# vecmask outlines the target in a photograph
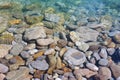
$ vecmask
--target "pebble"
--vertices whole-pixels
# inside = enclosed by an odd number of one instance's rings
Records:
[[[37,40],[37,44],[41,46],[47,46],[55,41],[51,38],[47,38],[49,39],[39,39]]]
[[[99,69],[97,66],[91,63],[87,63],[86,66],[88,68],[91,70],[96,71],[100,70]]]
[[[107,48],[107,51],[109,55],[113,55],[115,53],[115,49],[113,48]]]
[[[91,29],[87,27],[78,27],[80,28],[76,29],[76,32],[78,32],[78,35],[80,39],[80,41],[86,42],[87,41],[97,41],[97,38],[99,34],[100,33],[95,30]],[[85,35],[85,33],[86,33],[86,34]]]
[[[4,74],[0,73],[0,80],[4,80],[6,76]]]
[[[30,75],[29,74],[29,69],[26,67],[20,67],[19,70],[17,70],[11,71],[7,73],[6,78],[8,80],[23,80],[21,79],[25,80],[29,80],[33,77]]]
[[[57,78],[54,80],[61,80],[63,79]]]
[[[29,50],[28,53],[32,55],[38,52],[38,49],[31,49],[33,50]]]
[[[55,50],[53,48],[49,48],[51,49],[46,50],[44,54],[45,55],[55,54]]]
[[[118,33],[114,35],[113,38],[116,43],[120,43],[120,33]]]
[[[6,56],[9,52],[9,51],[12,47],[12,45],[0,44],[0,58],[2,58]]]
[[[62,39],[58,40],[57,43],[58,47],[62,48],[66,46],[67,45],[67,41]]]
[[[71,49],[67,49],[69,50],[64,54],[64,60],[65,60],[71,65],[80,65],[86,61],[86,58],[84,53],[72,48]]]
[[[116,79],[120,77],[120,66],[119,66],[112,62],[110,65],[110,70],[111,68],[112,73],[115,78]]]
[[[19,56],[14,56],[14,57],[10,59],[10,60],[12,64],[10,65],[9,66],[10,70],[15,70],[19,68],[19,66],[26,64],[25,63],[25,61]]]
[[[30,57],[30,55],[28,51],[22,51],[20,54],[22,58],[26,59]]]
[[[67,26],[69,30],[73,30],[77,29],[78,26],[76,25],[71,24],[67,24]]]
[[[45,38],[46,36],[46,34],[44,28],[36,24],[37,25],[33,25],[33,27],[28,29],[24,32],[24,37],[23,35],[24,40],[28,41],[33,40],[40,38]]]
[[[21,53],[24,47],[22,44],[16,44],[14,45],[13,46],[11,50],[10,49],[10,54],[15,55],[19,55],[20,53],[20,51]]]
[[[76,41],[75,43],[77,47],[78,46],[79,49],[85,52],[89,49],[89,45],[87,43],[83,42]]]
[[[97,61],[101,59],[98,53],[99,52],[94,52],[93,55]]]
[[[56,14],[53,14],[45,13],[45,20],[46,20],[57,23],[60,21],[60,17]]]
[[[36,48],[36,44],[34,43],[30,43],[32,44],[28,44],[28,45],[24,47],[24,50],[30,50]]]
[[[41,61],[37,60],[32,62],[31,61],[31,66],[36,69],[41,70],[47,70],[49,66],[47,62],[44,60]]]
[[[70,34],[70,39],[74,42],[81,40],[79,38],[78,32],[77,34],[75,31],[71,31]]]
[[[105,48],[101,48],[100,52],[99,53],[99,54],[102,58],[107,59],[108,55],[107,57],[107,50]]]
[[[0,73],[7,73],[9,69],[6,65],[0,63]]]
[[[39,51],[33,55],[33,58],[36,59],[42,56],[43,55],[45,51],[44,50],[40,50],[42,51]]]
[[[82,68],[84,69],[77,69],[73,72],[75,73],[76,71],[76,75],[80,75],[81,78],[77,80],[83,79],[82,78],[82,76],[86,76],[84,77],[89,78],[97,74],[97,72],[95,72],[86,68]]]
[[[99,71],[98,72],[100,80],[107,80],[111,78],[112,76],[110,69],[106,67],[100,67]]]
[[[99,65],[103,66],[107,66],[108,64],[108,60],[106,59],[100,59],[98,63]]]
[[[5,57],[5,59],[8,59],[6,60],[13,58],[13,55],[9,54],[8,53]]]

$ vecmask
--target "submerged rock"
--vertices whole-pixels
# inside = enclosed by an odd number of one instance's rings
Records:
[[[96,31],[87,27],[80,27],[76,30],[78,33],[78,35],[80,39],[80,41],[97,41],[97,38],[99,34],[100,33]]]
[[[67,52],[65,52],[64,56],[64,60],[65,60],[71,65],[76,65],[74,66],[79,65],[80,65],[84,63],[86,60],[85,54],[84,53],[72,48],[70,50],[69,48]]]
[[[25,31],[24,36],[23,35],[24,40],[28,41],[33,40],[40,38],[45,38],[46,36],[45,29],[44,31],[43,27],[37,25],[34,27],[30,28]]]

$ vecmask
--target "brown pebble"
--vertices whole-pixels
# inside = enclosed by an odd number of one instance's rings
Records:
[[[43,50],[41,51],[40,51],[33,55],[34,59],[36,59],[44,54],[45,51]]]
[[[34,77],[37,78],[41,78],[41,77],[44,73],[45,71],[36,70],[34,74]]]
[[[61,58],[67,50],[67,48],[62,48],[60,51],[60,54],[59,54]]]

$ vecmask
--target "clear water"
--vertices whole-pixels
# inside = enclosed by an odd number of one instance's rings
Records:
[[[13,10],[12,14],[13,13],[19,10],[20,12],[20,9],[23,13],[30,10],[25,8],[29,6],[31,6],[31,8],[34,12],[34,10],[40,11],[44,12],[43,11],[49,7],[51,7],[55,9],[55,12],[61,12],[70,14],[77,15],[79,16],[82,11],[84,12],[83,8],[86,10],[85,12],[89,12],[84,14],[88,14],[88,16],[98,16],[108,14],[116,16],[120,16],[118,15],[119,13],[120,8],[119,10],[120,4],[119,6],[120,1],[118,0],[0,0],[0,4],[2,4],[2,5],[7,2],[7,3],[11,2],[9,3],[17,3],[17,5],[13,5],[12,4],[13,8],[18,8],[15,10]],[[1,12],[3,12],[1,11],[5,12],[1,9],[0,13]],[[4,10],[6,11],[5,8]]]

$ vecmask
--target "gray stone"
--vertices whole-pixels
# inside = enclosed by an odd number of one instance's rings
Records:
[[[60,17],[58,15],[54,14],[45,13],[45,20],[48,20],[49,21],[58,23],[60,19]]]
[[[47,70],[49,66],[47,62],[44,60],[41,61],[37,60],[32,62],[31,61],[31,66],[36,69],[41,70]]]
[[[15,42],[20,43],[22,42],[22,34],[16,34],[15,37]]]
[[[8,67],[3,64],[0,63],[0,73],[7,73],[9,69]]]
[[[10,54],[15,55],[19,55],[22,50],[23,50],[24,46],[21,44],[16,44],[14,45],[13,46],[11,50],[10,49]]]
[[[99,34],[100,33],[95,30],[91,29],[87,27],[80,27],[75,31],[79,33],[80,42],[81,41],[97,41],[97,38]]]
[[[22,51],[20,54],[22,57],[23,58],[25,59],[30,57],[30,55],[28,51]]]
[[[99,54],[102,58],[107,59],[108,55],[107,57],[107,50],[104,48],[102,48],[99,53]]]
[[[87,63],[86,66],[87,67],[92,70],[94,71],[98,71],[99,69],[96,65],[91,63]]]
[[[65,60],[71,65],[79,65],[83,64],[86,60],[85,54],[84,53],[72,48],[68,50],[64,55],[64,60]]]
[[[35,25],[37,26],[33,26],[33,27],[26,30],[23,37],[25,39],[23,40],[29,41],[30,40],[34,40],[40,38],[45,38],[46,36],[45,30],[42,28],[44,27],[42,27],[38,25],[39,26]]]
[[[94,56],[96,60],[100,60],[101,59],[98,53],[99,52],[94,52],[93,55]]]
[[[98,63],[99,63],[99,65],[103,66],[107,66],[108,62],[108,60],[106,59],[100,59]]]

